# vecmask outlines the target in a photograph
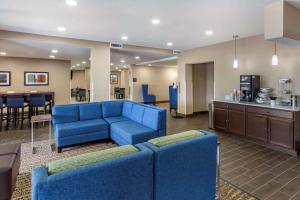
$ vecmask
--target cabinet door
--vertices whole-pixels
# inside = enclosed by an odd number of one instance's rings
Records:
[[[276,117],[269,117],[269,142],[272,144],[277,145],[283,147],[292,149],[294,145],[293,144],[293,120],[289,119],[282,118]]]
[[[265,143],[267,142],[268,128],[268,118],[267,116],[253,113],[247,113],[246,122],[246,136],[253,139],[265,142]]]
[[[229,110],[228,113],[228,131],[234,134],[243,135],[244,137],[245,133],[245,112],[239,111]]]
[[[215,108],[214,111],[214,125],[215,129],[222,130],[226,131],[227,129],[227,125],[228,113],[227,109],[217,108]]]

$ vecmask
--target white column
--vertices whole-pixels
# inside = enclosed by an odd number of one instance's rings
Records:
[[[106,101],[110,99],[110,48],[108,43],[103,45],[103,43],[101,44],[96,44],[92,47],[91,48],[91,61],[90,80],[91,100],[92,102],[99,101]]]

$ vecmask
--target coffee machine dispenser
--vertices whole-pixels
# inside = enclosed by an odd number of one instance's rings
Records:
[[[241,75],[240,78],[240,90],[241,92],[240,101],[247,102],[253,102],[255,99],[259,91],[260,87],[260,76],[254,75]]]

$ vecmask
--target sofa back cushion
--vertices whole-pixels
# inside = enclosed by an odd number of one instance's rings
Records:
[[[134,104],[133,102],[125,101],[123,102],[123,106],[122,115],[125,117],[130,118],[132,113],[132,108]]]
[[[116,158],[134,153],[139,151],[137,148],[132,145],[123,145],[125,146],[121,146],[108,149],[94,152],[87,153],[55,161],[53,161],[47,164],[48,172],[49,176],[50,175],[61,172],[67,170],[76,168],[82,166],[98,162],[101,162],[106,160],[110,160]]]
[[[101,103],[89,103],[85,104],[80,104],[79,107],[80,119],[81,121],[86,120],[98,119],[102,118],[102,107]]]
[[[131,116],[129,118],[134,121],[140,123],[142,123],[143,118],[144,114],[145,106],[140,104],[133,104],[132,109]]]
[[[191,131],[187,131],[176,134],[166,136],[162,137],[155,138],[148,141],[150,143],[158,147],[163,147],[167,145],[177,143],[183,141],[189,140],[195,138],[201,137],[205,135],[206,134],[196,130],[189,130]]]
[[[145,107],[145,109],[143,117],[142,124],[146,126],[155,130],[157,130],[161,129],[162,115],[160,110],[148,107]]]
[[[108,102],[103,102],[102,104],[102,108],[103,116],[104,118],[111,117],[115,117],[122,116],[122,113],[123,101],[106,101]]]
[[[77,104],[71,105],[73,104],[68,104],[66,105],[62,105],[54,106],[54,108],[52,110],[52,115],[53,119],[52,120],[53,124],[65,123],[79,121],[79,109]]]

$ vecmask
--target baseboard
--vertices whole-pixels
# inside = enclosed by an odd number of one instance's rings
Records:
[[[169,100],[163,100],[161,101],[156,101],[156,103],[169,103]]]

